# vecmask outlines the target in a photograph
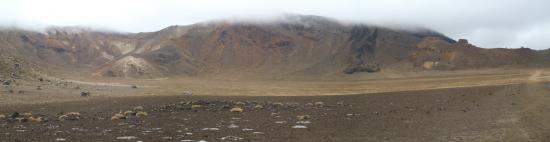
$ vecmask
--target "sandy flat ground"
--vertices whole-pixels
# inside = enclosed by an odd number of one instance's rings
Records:
[[[104,78],[75,78],[60,80],[52,77],[50,82],[26,81],[19,83],[15,86],[4,86],[0,91],[0,105],[41,103],[65,101],[86,100],[92,98],[110,97],[182,95],[190,92],[194,95],[207,96],[306,96],[362,94],[416,90],[421,90],[451,88],[479,86],[488,86],[526,83],[535,72],[539,72],[534,79],[541,81],[546,80],[550,80],[550,74],[542,70],[524,70],[502,71],[489,70],[491,71],[476,71],[449,73],[432,73],[426,75],[394,78],[380,79],[355,80],[351,81],[347,80],[325,80],[321,81],[285,80],[229,80],[189,78],[136,79]],[[87,91],[91,93],[91,97],[80,97],[80,92]],[[15,93],[9,93],[10,88]],[[131,88],[134,84],[138,88]],[[37,86],[40,86],[41,90],[37,90]],[[22,90],[25,93],[17,93]]]

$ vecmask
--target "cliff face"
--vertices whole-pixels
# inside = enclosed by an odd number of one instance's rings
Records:
[[[24,59],[39,66],[57,70],[74,69],[89,70],[92,75],[119,77],[158,77],[182,75],[187,76],[196,76],[212,74],[256,74],[273,76],[293,74],[316,75],[339,74],[350,74],[362,72],[375,72],[387,70],[400,70],[405,71],[418,68],[431,69],[461,69],[514,64],[522,64],[534,59],[525,57],[536,52],[531,50],[485,49],[478,48],[463,41],[457,43],[444,35],[429,30],[412,32],[358,24],[343,24],[325,17],[290,15],[285,20],[259,23],[248,22],[231,22],[223,21],[182,26],[172,26],[156,32],[131,34],[104,32],[80,28],[52,28],[43,33],[12,29],[0,31],[0,46],[4,52]]]

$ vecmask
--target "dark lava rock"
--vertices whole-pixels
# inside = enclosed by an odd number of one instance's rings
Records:
[[[352,65],[346,68],[343,72],[347,74],[352,74],[358,72],[370,72],[368,73],[376,72],[380,71],[380,65],[376,64],[361,64],[359,65]]]
[[[87,91],[84,91],[79,94],[83,97],[87,97],[91,95],[91,93]]]
[[[8,117],[13,119],[20,116],[20,113],[16,112],[12,112],[14,113],[11,113]]]

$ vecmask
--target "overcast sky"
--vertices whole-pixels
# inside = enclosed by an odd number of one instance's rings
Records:
[[[447,35],[454,39],[463,38],[469,39],[472,44],[488,48],[501,47],[516,48],[522,46],[538,49],[550,48],[550,0],[329,0],[197,0],[40,0],[0,0],[0,25],[7,26],[17,26],[38,29],[48,25],[65,26],[87,26],[103,28],[127,32],[137,32],[156,31],[171,25],[184,25],[198,22],[221,19],[263,19],[284,13],[325,16],[344,21],[350,21],[368,23],[380,25],[413,25],[431,28]]]

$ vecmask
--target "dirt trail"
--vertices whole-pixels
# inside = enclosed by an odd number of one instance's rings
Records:
[[[543,71],[541,70],[537,70],[533,72],[531,76],[529,76],[528,80],[532,82],[534,82],[538,81],[539,77],[541,76]]]
[[[525,86],[526,90],[525,103],[527,104],[520,114],[520,120],[522,125],[520,130],[527,130],[522,132],[523,133],[528,136],[530,141],[550,141],[550,134],[547,133],[550,131],[550,114],[547,112],[550,112],[550,106],[547,104],[550,103],[550,99],[548,95],[550,92],[546,85],[547,82],[541,79],[543,72],[542,70],[537,70],[529,77],[528,81]]]

